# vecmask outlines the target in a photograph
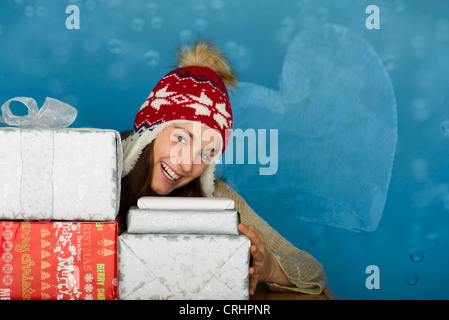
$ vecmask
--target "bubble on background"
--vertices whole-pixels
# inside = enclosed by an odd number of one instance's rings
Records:
[[[444,136],[449,136],[449,119],[444,121],[441,124],[441,131]]]
[[[240,70],[247,70],[251,65],[250,57],[248,53],[248,49],[244,46],[240,44],[233,40],[229,40],[225,43],[224,48],[224,50],[226,55],[233,63]]]
[[[35,10],[34,6],[26,6],[24,10],[24,12],[25,16],[30,18],[35,16]]]
[[[146,64],[152,67],[154,67],[158,65],[160,61],[160,56],[158,52],[154,50],[149,50],[145,52],[143,59],[145,63]]]
[[[151,21],[151,27],[157,30],[161,29],[163,26],[163,18],[157,16],[157,17],[152,18]]]
[[[418,281],[418,275],[415,273],[409,273],[411,274],[407,274],[404,279],[405,283],[409,286],[413,286],[417,285]]]
[[[385,55],[384,54],[383,61],[384,65],[387,70],[390,71],[390,72],[395,70],[397,66],[397,58],[395,54],[393,53],[389,53]]]
[[[417,97],[412,100],[412,113],[415,120],[419,122],[425,121],[429,119],[430,115],[430,107],[428,101],[425,97]]]
[[[145,24],[144,20],[139,18],[134,18],[131,23],[132,27],[133,30],[138,32],[142,31],[143,28]]]
[[[38,6],[37,7],[35,11],[37,16],[42,17],[46,17],[47,15],[47,10],[45,6],[40,6],[42,5]]]
[[[428,179],[428,164],[426,160],[421,158],[416,159],[412,160],[411,165],[412,176],[415,181],[421,183],[426,182]]]
[[[424,254],[422,250],[418,249],[414,249],[410,251],[409,256],[412,262],[413,261],[415,263],[421,262],[423,260],[424,256]]]
[[[187,29],[184,29],[180,31],[179,35],[179,39],[182,44],[184,44],[191,43],[193,39],[193,35],[191,30]]]
[[[206,31],[207,31],[208,24],[206,20],[201,18],[195,20],[195,27],[198,32],[203,33]]]
[[[116,38],[113,38],[109,40],[108,45],[108,49],[111,53],[119,55],[125,53],[126,49],[126,47],[125,43],[121,40]]]
[[[149,15],[155,15],[157,13],[158,9],[158,5],[156,3],[152,2],[146,4],[146,10]]]
[[[440,236],[436,233],[432,233],[428,234],[426,239],[428,244],[429,244],[434,247],[438,245],[440,241]]]

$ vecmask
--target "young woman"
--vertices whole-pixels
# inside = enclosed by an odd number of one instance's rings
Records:
[[[122,177],[122,189],[120,214],[125,215],[131,205],[135,205],[140,197],[147,196],[223,197],[233,199],[241,218],[239,230],[251,240],[252,264],[249,269],[250,281],[249,293],[253,295],[258,282],[266,282],[271,290],[287,290],[313,294],[318,294],[327,286],[327,280],[321,264],[306,252],[299,250],[276,232],[247,205],[243,198],[222,181],[214,177],[215,161],[223,154],[232,126],[232,111],[226,86],[237,87],[237,81],[234,71],[223,56],[207,42],[199,42],[194,46],[179,51],[177,68],[163,77],[155,87],[136,115],[133,132],[123,135],[124,166]]]

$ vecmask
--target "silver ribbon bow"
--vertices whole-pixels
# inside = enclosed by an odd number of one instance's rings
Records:
[[[24,128],[61,128],[68,127],[76,118],[77,114],[77,110],[71,106],[56,99],[47,97],[40,110],[35,100],[27,97],[17,97],[9,100],[3,104],[1,108],[3,116],[0,116],[0,123],[5,123],[10,126],[14,126]],[[28,109],[28,114],[23,116],[17,116],[12,113],[9,106],[12,101],[17,101],[23,103]]]

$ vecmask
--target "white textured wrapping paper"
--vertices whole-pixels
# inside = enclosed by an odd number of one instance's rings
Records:
[[[120,183],[122,159],[120,134],[114,130],[92,129],[32,129],[0,128],[0,219],[31,220],[114,220],[118,214],[120,194]]]
[[[234,200],[225,198],[203,197],[142,197],[138,199],[137,204],[138,208],[145,209],[194,209],[219,210],[234,209]]]
[[[246,236],[214,235],[166,235],[134,234],[124,233],[118,237],[119,263],[119,299],[124,300],[184,299],[200,300],[209,299],[234,299],[243,300],[249,298],[249,277],[248,273],[250,240]]]
[[[238,235],[239,213],[235,210],[213,210],[197,209],[198,210],[169,209],[164,210],[158,209],[140,209],[136,207],[131,207],[127,216],[127,233],[163,233],[170,234],[174,233],[183,234],[221,234]]]

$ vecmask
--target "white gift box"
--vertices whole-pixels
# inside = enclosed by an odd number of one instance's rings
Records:
[[[119,208],[122,161],[121,139],[119,133],[113,130],[93,129],[34,129],[0,128],[0,219],[34,220],[112,220],[116,218]]]
[[[137,203],[137,207],[141,209],[169,209],[196,210],[200,209],[211,210],[219,210],[234,209],[234,200],[226,198],[210,197],[172,197],[168,198],[164,197],[154,197],[146,196],[138,199]]]
[[[169,234],[136,234],[124,233],[118,237],[119,263],[119,299],[123,300],[176,299],[193,299],[197,300],[212,299],[232,299],[237,300],[249,298],[249,276],[248,272],[250,256],[250,240],[245,236],[219,235]]]
[[[136,207],[131,207],[128,212],[127,219],[127,229],[128,233],[156,233],[171,234],[175,233],[186,234],[218,234],[239,235],[238,226],[240,221],[239,214],[236,210],[198,209],[190,209],[186,210],[180,209],[140,209]]]

